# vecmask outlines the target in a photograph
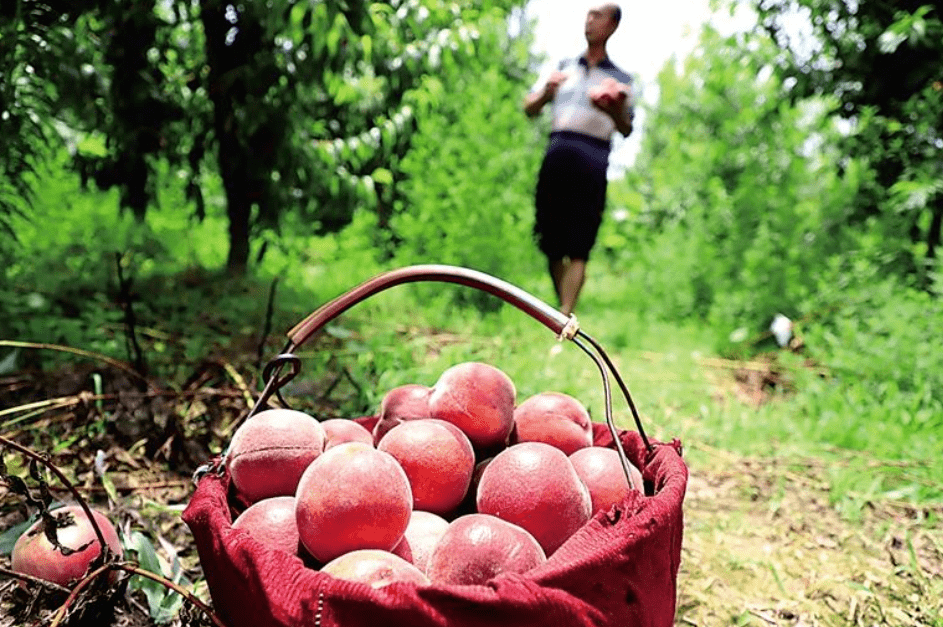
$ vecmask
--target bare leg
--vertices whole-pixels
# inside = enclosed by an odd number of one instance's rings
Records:
[[[573,313],[578,298],[585,279],[586,260],[582,259],[571,259],[566,265],[561,279],[559,288],[561,305],[561,310],[564,314],[569,315]]]
[[[567,266],[567,259],[559,259],[557,260],[551,260],[548,265],[558,303],[562,303],[561,287]]]
[[[570,315],[574,309],[585,279],[586,259],[570,259],[566,258],[560,260],[550,261],[549,268],[555,291],[560,305],[560,309],[565,315]]]

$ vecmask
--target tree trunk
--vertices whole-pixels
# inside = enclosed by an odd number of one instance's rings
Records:
[[[231,3],[218,0],[207,0],[202,4],[201,17],[204,27],[207,59],[209,67],[208,92],[213,105],[214,130],[217,142],[219,168],[226,194],[229,225],[229,250],[226,269],[235,274],[244,274],[248,267],[253,206],[262,196],[258,188],[265,183],[254,166],[250,139],[239,121],[238,112],[243,109],[248,97],[259,87],[252,84],[253,78],[246,70],[262,48],[262,31],[249,15],[235,12]]]
[[[943,195],[937,195],[932,206],[932,215],[930,224],[927,235],[927,259],[935,259],[937,249],[941,242],[941,228],[943,228]]]
[[[252,207],[245,194],[235,190],[229,190],[231,185],[227,184],[226,196],[227,200],[227,213],[229,221],[229,250],[227,260],[227,269],[230,273],[238,275],[245,274],[248,264],[250,244],[251,212]]]

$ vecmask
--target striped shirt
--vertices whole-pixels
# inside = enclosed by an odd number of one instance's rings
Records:
[[[588,93],[589,89],[600,84],[607,78],[612,78],[621,83],[631,86],[633,81],[631,76],[614,65],[608,57],[591,69],[584,55],[564,60],[555,68],[567,74],[567,78],[560,86],[553,101],[551,109],[553,131],[573,131],[608,142],[616,129],[615,123],[609,115],[593,105]],[[626,101],[626,109],[630,120],[634,117],[631,92]],[[540,87],[547,81],[542,80]]]

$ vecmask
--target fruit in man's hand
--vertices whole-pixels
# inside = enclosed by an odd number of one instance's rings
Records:
[[[514,414],[515,427],[512,433],[511,443],[526,442],[543,442],[556,447],[568,455],[579,449],[591,446],[593,441],[591,420],[587,410],[580,401],[566,394],[555,392],[543,392],[530,397],[516,407]]]
[[[588,94],[593,103],[600,108],[608,108],[617,102],[623,102],[628,95],[622,89],[618,81],[611,78],[606,78],[598,85],[592,87],[588,90]]]
[[[326,450],[341,443],[357,441],[372,445],[374,441],[372,433],[358,423],[351,420],[339,418],[335,418],[322,421],[321,425],[325,432],[326,439],[324,449]]]
[[[374,588],[380,588],[395,582],[403,582],[421,585],[426,585],[430,583],[428,577],[415,566],[398,556],[386,551],[371,549],[362,549],[349,552],[335,558],[323,566],[319,571],[338,578],[367,584]]]
[[[470,442],[463,432],[450,423],[435,419],[405,421],[392,429],[377,443],[377,449],[390,454],[400,463],[409,480],[413,497],[413,509],[444,515],[455,509],[466,495],[475,465],[474,451]]]
[[[15,572],[32,576],[64,586],[81,579],[87,572],[90,563],[101,554],[101,546],[85,512],[79,505],[70,505],[50,511],[57,522],[55,534],[59,544],[76,552],[65,555],[47,539],[44,529],[44,523],[41,518],[29,527],[14,543],[11,568]],[[122,554],[122,547],[116,531],[109,519],[102,512],[92,509],[92,513],[109,549],[120,558]]]
[[[594,446],[573,452],[569,458],[577,474],[588,488],[591,497],[593,514],[602,511],[607,511],[614,505],[624,500],[631,490],[625,475],[618,451],[605,447]],[[639,491],[643,489],[643,480],[640,471],[630,463],[628,468]]]
[[[493,515],[524,528],[536,538],[548,557],[578,529],[588,521],[591,515],[591,498],[587,488],[580,479],[567,456],[557,448],[541,442],[523,442],[512,446],[498,454],[484,470],[478,487],[477,498],[478,512]]]
[[[406,384],[394,388],[386,393],[381,402],[378,420],[373,429],[374,443],[378,443],[381,438],[391,429],[404,421],[429,418],[429,396],[432,390],[427,386],[416,384]]]
[[[505,373],[491,365],[477,362],[466,362],[452,367],[443,372],[432,389],[429,399],[430,416],[452,423],[464,432],[477,452],[506,446],[512,428],[516,391],[512,381]]]
[[[227,458],[227,466],[237,493],[249,504],[271,497],[294,495],[299,479],[309,464],[323,452],[326,439],[324,429],[315,418],[302,412],[285,409],[272,409],[261,412],[250,418],[239,427],[233,436]]]
[[[450,524],[429,559],[427,574],[433,583],[480,585],[503,573],[523,573],[546,561],[545,553],[535,538],[524,529],[494,516],[483,514],[470,514],[458,518]]]
[[[402,538],[409,521],[412,510],[413,498],[408,478],[402,468],[393,456],[361,442],[349,442],[331,448],[311,463],[302,476],[296,492],[296,515],[301,541],[306,550],[318,561],[327,562],[345,553],[359,549],[378,549],[386,551],[393,549]]]
[[[249,535],[261,543],[271,548],[284,551],[293,555],[298,553],[300,539],[296,519],[296,498],[289,496],[264,499],[255,503],[240,514],[233,523],[233,528],[245,530]]]

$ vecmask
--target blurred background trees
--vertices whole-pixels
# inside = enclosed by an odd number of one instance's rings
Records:
[[[753,0],[761,25],[784,52],[774,62],[779,75],[790,87],[788,94],[794,101],[816,95],[828,95],[834,104],[830,112],[848,121],[848,133],[839,145],[846,156],[864,160],[869,172],[846,211],[848,225],[873,230],[884,242],[888,270],[911,278],[918,285],[928,288],[940,244],[943,221],[943,81],[938,62],[943,54],[943,17],[939,3],[911,0],[890,3],[837,0]],[[802,31],[788,25],[798,17],[806,26]]]
[[[533,184],[548,129],[521,116],[520,101],[538,70],[520,0],[463,3],[432,0],[225,3],[214,0],[83,1],[14,0],[0,8],[0,222],[4,280],[13,288],[2,293],[3,335],[38,337],[53,318],[60,337],[122,320],[116,305],[140,294],[123,295],[115,263],[142,279],[203,283],[219,269],[252,279],[299,271],[307,289],[340,286],[390,265],[438,261],[470,266],[507,278],[551,299],[542,260],[530,240]],[[646,111],[640,154],[625,176],[611,181],[610,208],[600,236],[600,257],[619,277],[625,307],[670,320],[694,320],[711,326],[723,351],[755,350],[741,339],[764,331],[776,312],[812,325],[838,351],[844,320],[859,320],[868,339],[930,331],[918,317],[938,302],[941,213],[941,15],[933,4],[850,3],[843,0],[737,0],[722,7],[751,12],[753,27],[737,33],[707,26],[693,55],[666,64]],[[891,293],[902,319],[893,323],[865,314],[884,306]]]
[[[226,267],[239,274],[266,251],[260,235],[277,228],[284,213],[294,211],[317,233],[334,231],[349,223],[356,206],[378,211],[384,225],[398,197],[396,163],[405,153],[417,122],[414,112],[431,98],[423,78],[468,63],[517,64],[519,76],[526,71],[527,57],[479,59],[480,26],[500,32],[515,2],[452,3],[448,2],[267,2],[91,0],[77,3],[13,0],[4,4],[2,49],[4,118],[3,215],[11,215],[29,195],[28,175],[45,142],[65,143],[83,183],[120,190],[120,206],[142,221],[150,208],[160,206],[159,190],[169,176],[184,180],[191,213],[200,220],[206,213],[204,173],[211,171],[221,178],[230,239]]]

